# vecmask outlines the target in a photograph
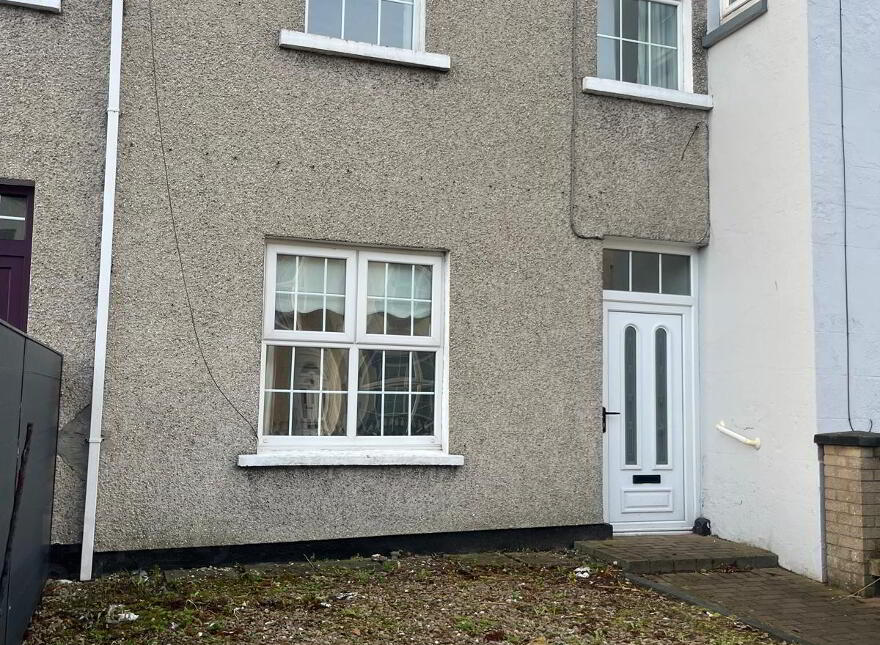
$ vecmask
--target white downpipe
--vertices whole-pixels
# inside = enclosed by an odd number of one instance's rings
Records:
[[[91,580],[95,537],[96,515],[99,463],[102,438],[106,356],[112,263],[112,256],[117,160],[121,69],[123,8],[123,0],[112,0],[111,19],[110,57],[104,185],[101,233],[101,249],[97,301],[95,347],[88,458],[80,575],[81,580]]]
[[[761,442],[760,438],[750,439],[728,428],[724,425],[724,421],[722,421],[716,425],[716,429],[726,435],[731,437],[744,444],[759,450],[761,446]]]

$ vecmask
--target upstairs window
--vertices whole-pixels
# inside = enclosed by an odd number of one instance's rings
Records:
[[[755,4],[756,0],[721,0],[721,19],[723,20],[730,17],[745,6]]]
[[[732,13],[738,9],[754,1],[755,0],[721,0],[721,15],[726,16]]]
[[[440,398],[445,357],[443,272],[445,266],[441,255],[280,244],[270,244],[267,250],[262,397],[260,424],[262,449],[281,450],[298,447],[325,448],[438,448],[442,447]]]
[[[306,17],[306,32],[341,39],[396,48],[417,50],[421,49],[422,17],[422,4],[424,0],[307,0]]]
[[[599,0],[597,61],[599,77],[621,81],[678,90],[682,85],[682,2],[674,0]]]

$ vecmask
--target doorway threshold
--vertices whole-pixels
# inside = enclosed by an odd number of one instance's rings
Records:
[[[678,535],[622,536],[603,541],[578,542],[574,545],[578,552],[604,563],[613,564],[628,573],[647,574],[658,574],[678,572],[691,572],[727,568],[746,569],[771,568],[779,566],[777,555],[765,550],[725,540],[712,536]]]

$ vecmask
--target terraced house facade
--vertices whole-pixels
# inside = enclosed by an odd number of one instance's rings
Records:
[[[406,544],[478,539],[565,540],[617,532],[687,532],[702,514],[724,535],[776,549],[788,566],[821,578],[818,467],[812,436],[819,428],[815,357],[824,355],[813,312],[822,276],[813,274],[810,107],[822,98],[811,90],[808,32],[823,3],[768,0],[588,0],[463,3],[428,0],[269,0],[253,3],[94,0],[0,1],[0,100],[5,124],[0,143],[0,265],[8,319],[65,355],[53,541],[82,552],[82,576],[118,554],[182,552],[196,547],[277,549],[332,540],[406,536]],[[764,440],[760,453],[716,431],[717,425]]]

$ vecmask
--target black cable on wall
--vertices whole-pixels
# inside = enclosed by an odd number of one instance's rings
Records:
[[[187,307],[196,343],[196,347],[210,379],[217,390],[231,407],[256,435],[256,429],[249,419],[238,409],[217,381],[206,358],[200,338],[182,258],[176,220],[174,212],[164,140],[159,97],[157,63],[155,48],[153,17],[153,2],[148,0],[149,29],[155,104],[160,147],[163,166],[165,187],[172,228],[173,235]]]
[[[844,288],[845,292],[846,367],[847,389],[847,412],[848,424],[851,431],[855,431],[852,412],[851,342],[850,307],[850,301],[848,271],[848,226],[846,142],[845,132],[844,49],[842,0],[838,0],[839,8],[839,63],[840,85],[840,117],[842,160],[843,215]],[[869,418],[868,432],[872,431],[874,425],[873,420]]]

